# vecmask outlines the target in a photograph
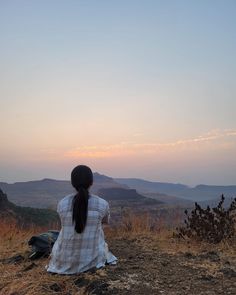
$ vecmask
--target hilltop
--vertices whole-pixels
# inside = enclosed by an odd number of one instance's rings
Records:
[[[35,210],[40,216],[48,210],[41,209],[23,208],[17,206],[8,201],[7,197],[1,190],[0,195],[0,214],[12,214],[15,221],[7,221],[3,218],[1,222],[0,241],[0,274],[1,272],[0,295],[28,295],[49,294],[72,295],[125,295],[131,294],[144,295],[148,294],[153,295],[163,294],[170,295],[192,295],[219,294],[232,295],[236,293],[236,242],[235,237],[230,240],[216,244],[211,244],[187,238],[181,239],[174,235],[175,230],[164,225],[162,215],[159,214],[154,221],[145,211],[136,209],[144,206],[145,202],[149,212],[156,207],[163,206],[157,201],[146,198],[134,189],[119,188],[100,189],[100,194],[109,201],[120,204],[136,204],[134,212],[126,212],[114,227],[107,226],[103,229],[110,249],[118,258],[118,264],[114,266],[107,266],[99,270],[93,269],[85,273],[67,276],[47,274],[45,267],[50,260],[46,257],[33,261],[28,259],[30,250],[27,244],[32,235],[39,234],[53,228],[34,226],[29,229],[19,226],[25,217],[24,210],[28,210],[30,215]],[[162,212],[163,216],[170,214],[171,219],[176,227],[177,220],[172,211],[167,211],[164,207],[154,213]]]
[[[23,230],[8,224],[2,224],[2,229],[0,233],[0,238],[2,242],[0,246],[0,270],[1,274],[0,295],[37,295],[42,294],[79,295],[125,295],[131,294],[144,295],[148,294],[153,295],[190,295],[222,294],[233,295],[236,291],[236,251],[235,244],[222,244],[215,246],[195,242],[179,241],[172,238],[172,231],[161,228],[157,231],[151,231],[147,228],[137,227],[130,230],[121,227],[115,230],[106,227],[105,234],[110,249],[119,259],[117,266],[108,266],[99,270],[92,270],[82,274],[67,276],[48,274],[45,270],[45,266],[48,262],[48,258],[32,261],[27,260],[28,247],[27,242],[33,233],[40,233],[41,228],[35,228],[34,232]],[[9,263],[4,259],[15,255],[21,255],[17,263]]]

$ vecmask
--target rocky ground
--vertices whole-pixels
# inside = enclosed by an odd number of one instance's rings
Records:
[[[119,259],[117,266],[108,266],[99,270],[92,270],[84,274],[69,276],[62,276],[45,274],[44,267],[48,259],[41,259],[34,262],[20,259],[16,265],[11,267],[16,270],[14,275],[7,269],[7,263],[5,275],[13,276],[12,279],[18,280],[22,279],[27,281],[27,277],[31,278],[31,286],[33,273],[37,272],[38,276],[47,277],[47,279],[41,279],[41,283],[36,286],[33,294],[62,294],[66,295],[83,294],[94,294],[98,295],[103,294],[113,295],[118,294],[178,294],[199,294],[236,294],[236,256],[224,255],[221,251],[204,248],[204,250],[197,251],[191,251],[191,246],[189,251],[171,251],[160,246],[158,242],[149,237],[139,236],[132,238],[113,238],[108,240],[110,249]],[[28,283],[27,288],[11,292],[9,288],[0,283],[0,294],[14,295],[31,294],[29,285]]]
[[[94,294],[175,294],[205,294],[236,294],[236,260],[230,261],[215,251],[201,252],[196,255],[189,252],[174,254],[165,253],[153,245],[147,238],[145,247],[143,247],[143,240],[136,239],[132,240],[115,240],[110,243],[110,248],[119,258],[119,262],[117,266],[113,267],[107,267],[100,277],[90,283],[84,279],[84,284],[88,284],[87,289]],[[83,285],[83,278],[77,280],[80,285]]]

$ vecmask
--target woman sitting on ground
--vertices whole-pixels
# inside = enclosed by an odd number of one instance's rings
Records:
[[[89,189],[93,183],[93,174],[90,168],[83,165],[79,165],[72,170],[71,177],[72,186],[77,190],[76,194],[68,195],[59,202],[57,210],[61,220],[61,230],[57,240],[52,248],[51,259],[47,271],[62,274],[73,274],[83,272],[94,267],[98,268],[103,267],[106,263],[111,264],[116,264],[117,259],[112,253],[108,251],[108,247],[104,239],[102,224],[109,222],[109,205],[107,201],[99,197],[89,193]]]

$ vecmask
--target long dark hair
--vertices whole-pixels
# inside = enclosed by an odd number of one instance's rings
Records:
[[[78,233],[82,233],[84,230],[86,224],[88,211],[88,204],[89,190],[88,192],[89,187],[93,184],[93,174],[90,168],[84,165],[79,165],[72,170],[71,175],[71,180],[72,186],[76,189],[77,193],[74,197],[73,202],[73,209],[72,220],[75,225],[75,231]]]

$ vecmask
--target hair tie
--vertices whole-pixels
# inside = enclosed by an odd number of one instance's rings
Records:
[[[77,187],[77,190],[84,189],[85,190],[87,189],[83,186],[81,185]]]

